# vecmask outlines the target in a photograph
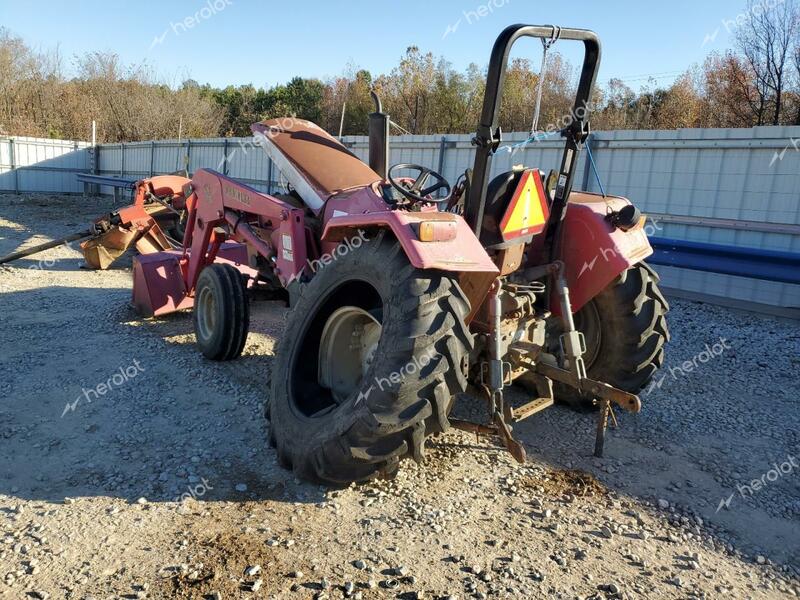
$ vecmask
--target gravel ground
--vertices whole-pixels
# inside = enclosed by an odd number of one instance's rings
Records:
[[[142,321],[130,310],[130,257],[107,272],[82,271],[79,252],[62,247],[0,269],[0,506],[0,598],[486,598],[775,598],[800,596],[800,412],[797,408],[800,325],[689,302],[673,301],[668,367],[644,395],[642,415],[620,415],[620,428],[611,433],[603,461],[591,457],[594,419],[557,406],[519,425],[516,431],[528,450],[528,463],[519,467],[491,440],[453,431],[429,441],[424,463],[403,462],[398,478],[335,491],[305,484],[280,467],[266,441],[262,411],[275,339],[281,335],[286,312],[279,302],[257,303],[244,357],[221,365],[203,360],[195,350],[189,315]],[[108,199],[0,195],[0,254],[75,231],[109,208]],[[464,401],[457,409],[462,416],[482,417],[478,401]]]

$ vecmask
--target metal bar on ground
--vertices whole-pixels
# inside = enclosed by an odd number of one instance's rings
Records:
[[[4,264],[10,262],[57,247],[70,242],[79,240],[96,235],[94,230],[90,229],[88,230],[72,234],[63,238],[41,244],[0,257],[0,264]]]
[[[75,176],[79,182],[104,186],[108,187],[132,189],[134,188],[137,180],[132,178],[126,178],[79,173]]]

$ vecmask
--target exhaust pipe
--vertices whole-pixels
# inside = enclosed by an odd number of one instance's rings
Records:
[[[368,127],[369,141],[369,156],[368,163],[370,167],[384,179],[387,179],[388,169],[390,120],[389,114],[383,113],[380,99],[373,89],[370,93],[375,104],[375,112],[369,115],[369,123]]]

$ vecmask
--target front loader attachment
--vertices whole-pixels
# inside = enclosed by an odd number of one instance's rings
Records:
[[[133,244],[136,237],[136,232],[120,227],[113,227],[106,232],[81,243],[81,247],[87,265],[92,269],[105,270],[116,260]]]
[[[194,298],[188,293],[180,264],[184,251],[174,250],[167,251],[141,255],[134,258],[133,265],[133,291],[132,304],[137,313],[144,317],[163,316],[180,310],[193,308]],[[227,242],[220,246],[214,262],[231,265],[244,274],[251,276],[251,282],[258,273],[248,266],[248,256],[246,244]]]

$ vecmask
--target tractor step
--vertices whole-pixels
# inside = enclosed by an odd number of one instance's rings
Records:
[[[523,420],[531,416],[548,408],[554,404],[554,399],[552,398],[541,397],[533,400],[520,407],[513,410],[513,420],[516,422]]]

